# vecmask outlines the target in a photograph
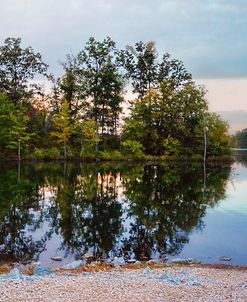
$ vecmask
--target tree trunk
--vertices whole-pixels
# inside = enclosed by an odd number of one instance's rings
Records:
[[[95,121],[96,125],[95,123],[96,127],[96,136],[95,149],[95,153],[99,152],[98,151],[98,123],[97,118],[96,116]]]
[[[67,146],[65,141],[64,143],[64,154],[65,160],[67,157]]]

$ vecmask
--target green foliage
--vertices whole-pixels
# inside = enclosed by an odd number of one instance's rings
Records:
[[[238,131],[233,137],[232,139],[233,141],[232,145],[235,147],[242,148],[247,148],[247,129],[243,129],[242,131]]]
[[[67,155],[67,147],[68,143],[73,131],[73,126],[71,123],[70,111],[68,102],[64,101],[62,104],[60,112],[54,117],[53,121],[54,125],[54,129],[51,133],[51,135],[59,145],[63,145],[64,151],[64,156],[66,159]]]
[[[0,132],[1,144],[6,148],[12,150],[17,150],[19,147],[18,153],[20,159],[20,148],[26,148],[28,142],[31,138],[32,134],[28,132],[29,117],[26,113],[26,108],[24,107],[18,108],[13,105],[4,95],[0,95],[0,127],[1,125]]]
[[[54,160],[59,159],[61,158],[61,154],[59,150],[60,149],[55,148],[57,147],[53,147],[49,149],[46,156],[47,156],[47,159],[51,159]]]
[[[47,94],[42,92],[38,83],[33,83],[37,74],[47,75],[47,65],[43,64],[40,53],[35,53],[31,47],[21,48],[21,38],[8,38],[0,48],[0,148],[3,154],[10,153],[18,148],[19,158],[21,148],[30,157],[49,159],[61,158],[59,148],[63,149],[63,158],[89,158],[102,157],[103,159],[122,158],[119,149],[128,158],[166,158],[170,156],[192,156],[196,154],[202,155],[204,147],[204,130],[207,126],[207,155],[218,156],[229,152],[230,140],[227,133],[227,124],[214,114],[208,112],[204,89],[195,85],[190,74],[185,68],[182,62],[172,58],[168,53],[159,58],[154,42],[139,42],[132,46],[127,46],[125,50],[118,50],[113,40],[109,37],[100,42],[91,37],[80,52],[76,55],[67,55],[66,62],[62,64],[64,72],[61,78],[55,79],[52,75],[48,77],[54,88]],[[131,106],[128,117],[124,119],[125,124],[120,128],[121,115],[124,99],[123,95],[127,80],[131,83],[133,90],[138,96],[136,100],[129,102]],[[236,141],[243,145],[244,133],[236,135]]]
[[[228,133],[228,129],[229,127],[228,123],[222,120],[217,114],[211,113],[206,116],[207,137],[208,143],[208,153],[211,155],[215,155],[217,156],[230,153],[229,152],[230,144],[230,138]]]
[[[155,47],[155,43],[152,41],[145,43],[141,41],[132,46],[127,46],[126,49],[120,52],[120,60],[122,64],[126,70],[126,77],[131,80],[131,83],[133,88],[133,92],[138,94],[138,97],[142,99],[146,95],[149,90],[158,87],[156,86],[163,82],[169,81],[174,88],[184,84],[191,81],[192,77],[190,73],[186,70],[182,62],[176,59],[172,59],[170,54],[167,53],[163,55],[162,59],[159,62],[157,51]]]
[[[175,139],[169,135],[168,136],[167,138],[163,140],[164,154],[165,155],[172,155],[177,154],[180,146],[180,141],[177,139]]]
[[[36,149],[34,150],[33,154],[35,158],[35,159],[42,160],[40,159],[45,159],[46,155],[45,149],[34,148]]]
[[[40,148],[35,148],[35,149],[33,153],[35,159],[42,160],[56,160],[62,158],[61,154],[60,153],[59,149],[55,148],[57,147],[53,147],[48,149]]]
[[[140,142],[133,140],[125,140],[127,141],[123,141],[122,144],[124,151],[123,149],[124,154],[128,157],[138,158],[142,158],[144,157],[143,148],[142,144]]]
[[[88,121],[77,121],[75,125],[75,132],[77,140],[80,142],[81,149],[80,154],[81,157],[84,156],[88,157],[94,155],[94,150],[95,144],[96,144],[101,140],[97,137],[96,128],[96,124],[94,121],[90,120]]]
[[[188,143],[190,147],[194,147],[194,129],[199,125],[200,121],[203,117],[204,113],[207,108],[207,104],[204,98],[204,92],[200,87],[196,87],[193,83],[187,83],[178,89],[174,88],[170,81],[160,83],[159,89],[151,90],[141,99],[136,100],[131,112],[131,116],[126,121],[123,134],[124,138],[132,140],[137,138],[143,146],[145,153],[155,155],[163,155],[175,151],[170,150],[180,145],[184,148]],[[171,147],[167,147],[171,141]]]
[[[92,104],[91,113],[89,112],[97,124],[97,129],[99,126],[99,131],[102,134],[111,132],[115,133],[116,131],[118,116],[121,111],[121,103],[124,99],[120,96],[123,90],[123,80],[119,72],[115,54],[116,54],[115,42],[108,38],[105,39],[101,42],[96,41],[94,38],[90,38],[85,47],[79,54],[78,58],[82,74],[87,84],[87,96],[92,98]]]
[[[116,160],[123,160],[124,158],[123,154],[121,152],[117,151],[111,151],[103,150],[105,151],[100,151],[99,153],[99,157],[104,160],[111,160],[109,161]]]
[[[7,38],[4,43],[4,45],[0,47],[0,92],[4,93],[8,96],[10,101],[16,105],[20,105],[22,100],[26,99],[33,95],[34,92],[40,90],[39,85],[35,84],[30,84],[30,80],[34,78],[36,74],[46,74],[47,68],[48,66],[42,62],[41,54],[35,53],[31,47],[25,48],[26,49],[21,48],[21,38]]]

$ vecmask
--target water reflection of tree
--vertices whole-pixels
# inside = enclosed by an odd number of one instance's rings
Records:
[[[99,255],[101,251],[108,251],[113,248],[116,238],[120,232],[121,224],[120,218],[121,214],[121,205],[116,201],[117,197],[116,185],[117,177],[117,173],[104,166],[99,167],[96,165],[83,165],[78,171],[78,166],[69,165],[67,172],[63,179],[58,186],[57,192],[55,200],[56,206],[59,210],[59,215],[54,223],[54,227],[57,232],[61,232],[64,241],[61,249],[67,249],[67,252],[82,252],[90,248],[94,251],[95,255]]]
[[[46,235],[38,240],[33,240],[32,234],[37,229],[38,229],[43,219],[42,210],[40,211],[40,215],[35,215],[35,210],[40,210],[39,200],[42,200],[42,194],[40,190],[43,176],[39,174],[33,173],[33,167],[31,166],[25,167],[20,170],[20,165],[17,169],[17,164],[9,166],[1,165],[0,174],[0,255],[0,259],[24,260],[33,259],[34,255],[38,255],[45,247]]]
[[[202,221],[207,205],[214,206],[219,200],[224,198],[226,182],[230,172],[230,167],[207,169],[206,187],[204,187],[203,168],[199,166],[180,166],[131,164],[105,164],[99,165],[91,164],[57,163],[23,164],[20,174],[16,166],[2,165],[0,171],[0,259],[11,257],[17,260],[26,259],[37,259],[40,253],[45,250],[47,241],[51,239],[54,233],[61,235],[61,249],[68,253],[81,253],[90,248],[95,252],[95,256],[99,256],[103,251],[118,250],[118,244],[124,233],[122,217],[124,211],[120,202],[121,192],[124,186],[125,196],[131,204],[127,214],[133,223],[129,230],[129,237],[123,241],[125,250],[132,248],[138,257],[150,257],[152,249],[156,245],[161,252],[174,254],[178,252],[188,240],[188,235],[194,227],[202,227]],[[44,199],[47,190],[52,197]]]
[[[240,163],[242,166],[247,167],[247,150],[234,150],[232,153],[233,157],[235,162]]]
[[[184,243],[188,242],[188,236],[191,230],[195,227],[202,228],[202,218],[205,214],[206,205],[214,206],[219,200],[224,198],[226,182],[229,176],[230,168],[213,168],[208,170],[207,175],[207,184],[205,190],[202,171],[202,166],[180,166],[152,165],[146,165],[143,167],[139,166],[139,172],[137,172],[137,166],[133,167],[134,173],[130,169],[124,178],[125,188],[125,195],[131,202],[129,215],[136,221],[132,225],[130,231],[130,237],[125,244],[132,247],[136,255],[141,258],[151,258],[152,249],[156,246],[159,252],[167,254],[177,254],[182,248]]]

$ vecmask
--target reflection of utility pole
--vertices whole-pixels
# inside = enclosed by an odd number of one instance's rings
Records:
[[[18,164],[18,184],[20,182],[21,168],[21,162],[19,159]]]

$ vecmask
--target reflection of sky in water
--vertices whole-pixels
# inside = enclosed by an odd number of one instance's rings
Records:
[[[226,198],[220,202],[218,204],[215,208],[208,208],[206,215],[203,220],[205,227],[202,231],[196,230],[191,233],[189,244],[184,246],[184,250],[180,253],[180,257],[194,257],[203,261],[204,262],[219,262],[219,256],[227,256],[233,259],[228,264],[241,265],[247,265],[247,184],[247,168],[234,163],[232,176],[227,185],[226,190]]]

